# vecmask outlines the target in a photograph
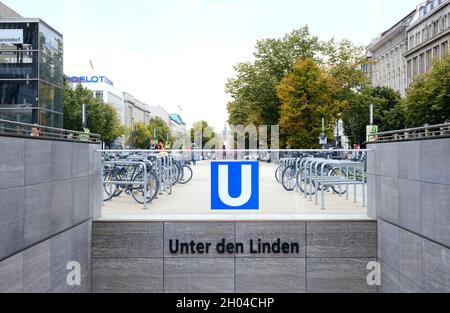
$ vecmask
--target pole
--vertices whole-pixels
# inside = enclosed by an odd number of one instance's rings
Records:
[[[154,139],[156,142],[157,138],[157,130],[158,129],[154,128]]]
[[[325,138],[325,118],[322,118],[322,138]],[[322,144],[322,149],[325,149],[325,144]]]
[[[83,130],[86,129],[86,106],[83,102],[82,107],[82,126]]]
[[[132,140],[131,144],[132,148],[134,148],[135,142],[135,127],[134,118],[131,119],[132,136]]]
[[[374,124],[374,105],[372,102],[370,105],[370,125],[373,126]]]

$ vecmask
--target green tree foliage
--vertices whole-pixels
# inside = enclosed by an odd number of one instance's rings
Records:
[[[362,90],[354,93],[348,96],[349,105],[342,115],[346,135],[350,138],[351,142],[355,144],[363,144],[366,140],[366,126],[370,124],[370,104],[373,103],[374,107],[374,124],[379,126],[379,131],[386,131],[404,128],[404,112],[401,100],[400,94],[392,89],[387,87],[378,87],[374,88],[367,86]]]
[[[151,139],[155,139],[156,144],[159,139],[162,139],[166,145],[167,148],[169,148],[171,143],[173,140],[171,132],[169,127],[160,117],[155,117],[150,120],[148,124],[140,123],[136,123],[134,131],[134,148],[139,149],[149,149]],[[127,145],[132,146],[132,130],[128,128],[127,133]],[[155,131],[156,129],[156,138],[154,138]],[[167,142],[167,138],[169,138],[169,142]]]
[[[231,95],[233,101],[228,104],[229,122],[232,125],[277,125],[280,117],[280,101],[277,95],[277,86],[284,77],[291,71],[296,60],[300,58],[314,58],[321,49],[321,44],[317,38],[311,35],[307,26],[304,27],[296,30],[280,39],[266,39],[258,41],[256,45],[255,58],[255,62],[247,62],[238,64],[235,68],[237,74],[236,77],[229,80],[226,86],[227,93]]]
[[[173,140],[170,128],[169,127],[164,121],[164,120],[158,117],[155,117],[150,120],[147,126],[150,132],[150,135],[153,139],[154,136],[154,131],[156,128],[156,138],[154,138],[156,140],[162,139],[165,143],[166,142],[168,137],[170,142],[171,141]]]
[[[294,66],[292,72],[285,77],[278,86],[278,95],[282,103],[280,124],[281,132],[285,134],[287,139],[287,144],[292,148],[319,148],[319,138],[322,131],[322,118],[325,118],[326,123],[334,126],[336,121],[336,115],[338,111],[334,104],[332,97],[332,85],[331,78],[317,65],[313,59],[309,58],[305,60],[299,60]],[[327,127],[326,134],[329,138],[333,138],[333,128]]]
[[[210,127],[207,121],[202,120],[193,124],[193,126],[190,130],[190,134],[191,142],[193,143],[197,142],[194,140],[196,140],[195,136],[199,136],[196,134],[201,132],[202,136],[202,147],[205,147],[205,144],[212,140],[212,139],[216,138],[216,134],[213,129],[214,128]]]
[[[418,77],[410,87],[408,91],[405,107],[406,123],[407,127],[418,127],[426,124],[435,125],[443,123],[450,120],[450,54],[440,61],[435,62],[431,71]]]
[[[71,130],[82,131],[82,104],[86,104],[86,125],[90,132],[102,135],[102,140],[108,144],[112,143],[117,138],[123,134],[124,130],[121,125],[118,115],[115,109],[109,104],[104,103],[102,99],[94,97],[92,91],[83,88],[80,84],[73,88],[64,79],[64,127]]]

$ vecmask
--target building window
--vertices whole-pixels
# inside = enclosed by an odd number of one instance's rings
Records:
[[[442,43],[441,50],[442,56],[443,58],[448,55],[449,51],[449,47],[448,42],[447,40],[446,42]]]
[[[424,64],[425,59],[425,55],[423,52],[419,57],[419,73],[421,74],[425,72],[425,62]]]
[[[438,59],[440,56],[439,52],[440,52],[439,50],[440,46],[438,45],[439,46],[435,46],[433,49],[433,58]]]
[[[432,50],[428,50],[426,53],[426,69],[427,73],[431,68],[432,64]]]
[[[103,99],[103,91],[96,91],[95,90],[94,95],[96,98],[100,98]]]

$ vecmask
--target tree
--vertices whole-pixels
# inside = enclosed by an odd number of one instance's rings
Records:
[[[395,130],[404,128],[405,123],[404,112],[403,107],[401,103],[401,97],[399,93],[391,88],[387,87],[377,87],[372,90],[371,94],[376,112],[374,123],[379,126],[379,130],[380,132]]]
[[[366,140],[366,127],[370,122],[370,105],[374,104],[374,124],[379,126],[379,131],[386,131],[400,129],[404,128],[404,110],[399,93],[388,87],[377,87],[373,88],[369,86],[365,86],[362,90],[352,92],[347,94],[348,104],[342,115],[342,119],[344,123],[345,133],[349,138],[352,143],[362,145]]]
[[[210,142],[212,139],[216,138],[216,135],[212,127],[210,127],[207,121],[202,120],[193,124],[193,128],[190,129],[190,133],[191,141],[192,143],[196,143],[196,135],[201,132],[202,138],[202,148],[205,147],[206,143]]]
[[[134,144],[133,141],[133,137],[132,130],[128,128],[127,135],[127,145],[133,148],[138,149],[149,149],[150,147],[150,139],[152,135],[151,134],[149,129],[147,125],[144,124],[139,122],[134,125]]]
[[[108,144],[110,144],[124,133],[117,113],[112,105],[104,103],[102,99],[93,96],[93,93],[79,84],[74,88],[69,85],[65,79],[64,81],[64,128],[79,131],[83,131],[82,126],[82,105],[86,104],[86,125],[90,132],[102,135],[102,140]]]
[[[434,125],[443,123],[450,120],[450,54],[440,61],[435,62],[430,72],[422,75],[417,78],[410,87],[408,91],[405,105],[406,127],[418,127],[427,124]]]
[[[174,141],[173,140],[169,126],[159,117],[155,117],[150,120],[147,124],[141,123],[136,123],[134,131],[134,148],[143,149],[150,149],[150,141],[153,137],[157,142],[160,139],[165,142],[167,147],[170,147],[170,142],[166,142],[168,137],[170,141]],[[132,130],[128,128],[127,133],[127,144],[131,146],[132,144]],[[156,139],[154,137],[156,129]]]
[[[147,127],[150,132],[150,136],[153,138],[155,134],[155,129],[156,131],[156,138],[153,139],[157,140],[162,139],[165,143],[169,138],[168,142],[173,140],[170,128],[169,127],[165,122],[164,120],[158,117],[155,117],[151,119],[147,125]]]
[[[279,39],[265,39],[257,42],[254,55],[255,57],[255,62],[247,62],[238,64],[235,68],[237,74],[236,77],[229,80],[226,86],[226,91],[234,100],[228,104],[229,122],[232,125],[277,125],[280,117],[280,108],[281,102],[277,95],[277,86],[284,77],[291,71],[296,60],[300,58],[312,58],[316,56],[321,49],[321,44],[317,37],[311,36],[308,27],[305,26]]]
[[[309,58],[304,60],[299,60],[294,66],[292,72],[283,79],[277,88],[278,94],[282,104],[281,109],[281,117],[280,122],[281,132],[285,134],[287,139],[287,144],[292,148],[319,148],[319,138],[322,131],[322,117],[330,125],[335,125],[337,112],[339,112],[339,108],[335,107],[332,97],[332,85],[331,78],[317,65],[313,59]],[[333,138],[333,128],[326,126],[326,134],[328,138]]]

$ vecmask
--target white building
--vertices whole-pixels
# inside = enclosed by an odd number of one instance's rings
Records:
[[[125,124],[124,99],[123,92],[116,88],[114,86],[113,82],[104,76],[99,76],[94,75],[90,76],[72,76],[68,77],[68,82],[72,84],[76,84],[80,83],[85,88],[92,91],[95,97],[102,98],[105,103],[108,103],[113,105],[117,112],[122,124]]]
[[[150,106],[140,101],[130,94],[125,92],[124,95],[124,99],[125,121],[125,125],[127,128],[131,128],[133,123],[140,123],[147,124],[150,120]]]
[[[150,111],[151,111],[150,115],[150,119],[155,118],[157,117],[162,119],[169,127],[170,123],[170,116],[169,114],[163,107],[159,106],[150,106]]]
[[[417,76],[430,70],[434,59],[440,59],[449,52],[450,30],[450,0],[428,0],[420,5],[413,11],[391,28],[383,33],[368,46],[368,56],[372,59],[371,74],[372,85],[375,87],[382,86],[389,87],[399,92],[403,98],[408,88],[412,82]]]
[[[368,49],[369,55],[372,60],[371,74],[372,84],[373,87],[389,87],[399,92],[403,98],[406,94],[407,83],[406,74],[406,63],[403,55],[407,50],[407,41],[406,30],[412,19],[414,17],[415,11],[413,11],[404,18],[398,23],[383,33],[369,45]]]

